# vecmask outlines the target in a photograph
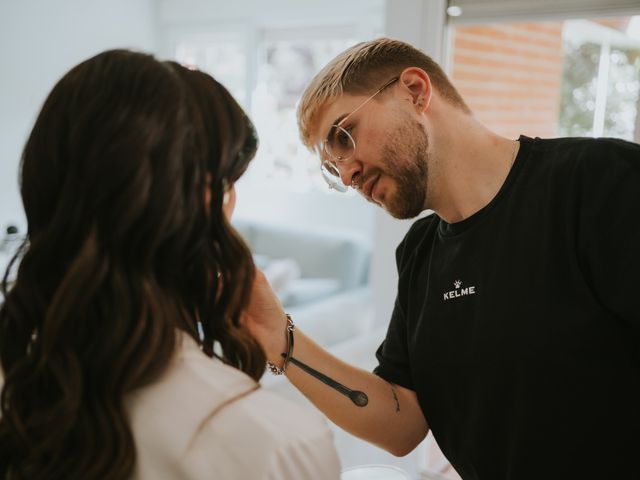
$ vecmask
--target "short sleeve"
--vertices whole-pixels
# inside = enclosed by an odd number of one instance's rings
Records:
[[[425,229],[435,216],[431,215],[414,223],[396,250],[396,263],[399,275],[398,292],[386,336],[376,353],[378,364],[373,373],[392,383],[414,390],[408,348],[407,321],[406,315],[409,292],[408,278],[412,264],[416,243],[424,233]]]
[[[407,344],[406,325],[404,314],[401,306],[397,296],[390,323],[384,340],[376,352],[376,357],[378,361],[378,366],[374,369],[373,373],[390,382],[412,390],[414,389],[411,375]]]
[[[640,146],[632,143],[619,140],[602,140],[602,145],[578,168],[582,187],[579,236],[580,254],[586,278],[601,304],[640,336],[640,295],[637,290],[640,267]]]

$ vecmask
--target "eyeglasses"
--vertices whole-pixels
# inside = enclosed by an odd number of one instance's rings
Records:
[[[336,124],[332,125],[327,136],[319,150],[321,161],[321,171],[324,179],[330,188],[343,193],[347,191],[349,187],[342,182],[338,165],[347,161],[353,157],[355,153],[356,144],[349,130],[341,126],[353,115],[361,109],[372,100],[380,93],[400,78],[394,77],[388,81],[374,93]]]

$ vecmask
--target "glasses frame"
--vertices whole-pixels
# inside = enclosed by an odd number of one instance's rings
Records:
[[[401,77],[395,76],[389,80],[359,105],[336,124],[332,124],[326,138],[322,141],[322,145],[319,150],[321,162],[321,172],[325,181],[329,187],[343,193],[349,190],[349,186],[342,182],[338,165],[348,161],[355,155],[356,143],[352,135],[345,129],[342,126],[346,121],[376,97],[380,93],[397,81]],[[353,152],[347,157],[337,157],[332,154],[328,145],[329,140],[328,137],[333,129],[342,130],[348,137],[353,146]],[[332,160],[328,159],[324,155],[330,156]]]

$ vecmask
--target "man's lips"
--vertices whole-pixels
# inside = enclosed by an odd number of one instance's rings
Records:
[[[380,175],[379,174],[371,178],[366,181],[362,188],[362,192],[365,196],[367,198],[371,199],[372,192],[374,187],[379,179]]]

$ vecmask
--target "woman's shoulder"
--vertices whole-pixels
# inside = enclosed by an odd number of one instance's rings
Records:
[[[139,408],[147,413],[150,409],[167,409],[172,410],[187,402],[191,407],[191,413],[196,414],[199,409],[207,411],[226,401],[237,394],[254,387],[258,384],[247,375],[237,369],[225,364],[217,358],[211,358],[204,354],[193,339],[184,334],[179,334],[176,352],[165,370],[160,377],[150,384],[130,394],[128,398],[128,408],[133,411]]]
[[[163,464],[161,471],[180,471],[178,478],[198,478],[199,472],[217,473],[220,478],[276,478],[289,479],[338,478],[340,468],[331,433],[325,420],[319,413],[260,388],[259,384],[242,372],[202,353],[194,340],[184,340],[168,370],[158,381],[131,396],[129,407],[132,428],[136,441],[138,463],[136,479],[156,478],[158,463]],[[266,472],[277,471],[271,477]],[[152,476],[144,472],[155,472]]]
[[[325,420],[317,411],[304,407],[264,389],[259,389],[231,404],[206,421],[199,430],[193,440],[189,452],[190,464],[209,464],[208,469],[216,469],[221,478],[255,478],[291,480],[339,479],[340,463],[333,442],[333,435]]]

